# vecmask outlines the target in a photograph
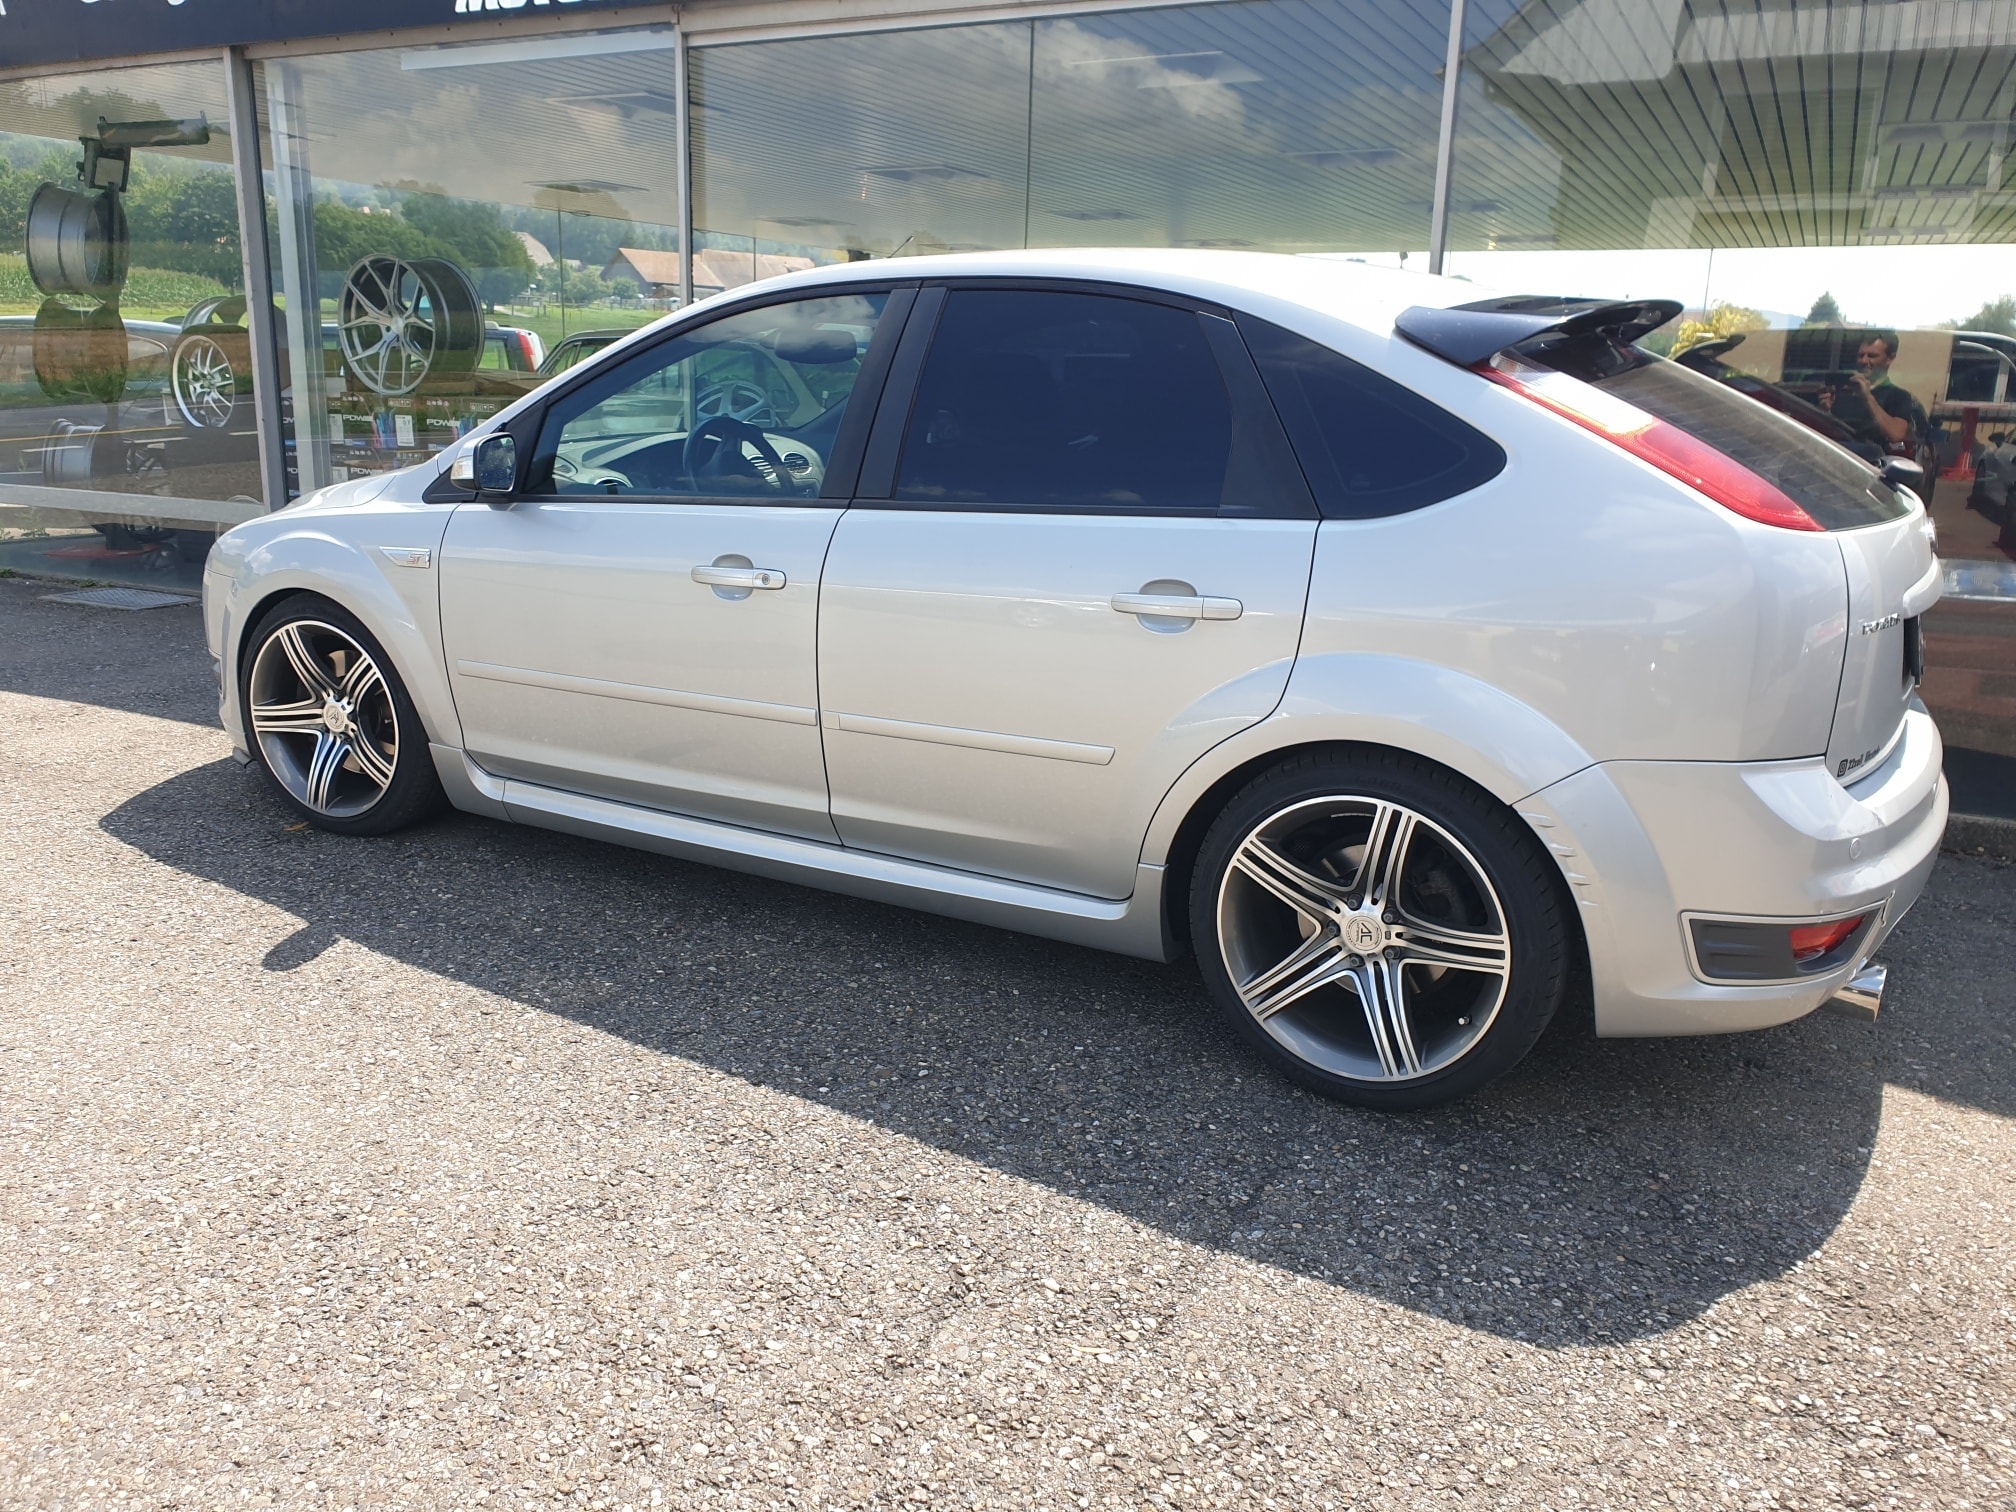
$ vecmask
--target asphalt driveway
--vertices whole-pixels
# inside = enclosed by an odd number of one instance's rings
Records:
[[[228,757],[193,609],[122,613],[44,603],[45,585],[3,581],[0,596],[0,1502],[10,1507],[1247,1507],[2008,1506],[2015,1498],[2016,868],[1950,856],[1889,950],[1893,998],[1879,1027],[1817,1017],[1758,1036],[1606,1043],[1563,1021],[1515,1077],[1461,1107],[1404,1119],[1343,1110],[1282,1084],[1218,1030],[1190,974],[464,816],[384,841],[340,840],[302,826]]]

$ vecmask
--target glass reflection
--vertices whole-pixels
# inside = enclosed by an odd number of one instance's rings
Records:
[[[696,291],[817,262],[1022,246],[1026,239],[1031,28],[1020,23],[698,48],[690,58]]]
[[[1424,247],[1428,236],[1448,8],[1435,0],[1376,6],[1360,0],[1265,0],[1255,3],[1112,14],[1037,22],[1034,51],[1029,238],[1032,245],[1156,245],[1300,251],[1389,251]]]
[[[75,493],[76,509],[0,510],[0,562],[44,572],[118,578],[142,574],[189,577],[219,525],[257,513],[259,484],[236,206],[220,68],[192,63],[0,83],[0,491],[0,507],[9,504],[8,485]]]
[[[277,231],[273,244],[291,493],[421,462],[551,374],[677,305],[680,285],[676,164],[676,83],[669,31],[467,48],[420,48],[268,62],[258,74]],[[314,383],[298,380],[295,353],[312,351]]]

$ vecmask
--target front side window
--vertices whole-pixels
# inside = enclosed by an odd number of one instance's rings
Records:
[[[1196,313],[1171,306],[1121,297],[1070,292],[967,289],[950,292],[920,379],[901,456],[894,497],[920,505],[1111,509],[1129,512],[1217,513],[1225,492],[1234,434],[1232,403]]]
[[[836,295],[765,306],[721,318],[620,361],[553,403],[543,421],[527,487],[532,494],[772,499],[817,497],[863,360],[886,303],[886,293]]]

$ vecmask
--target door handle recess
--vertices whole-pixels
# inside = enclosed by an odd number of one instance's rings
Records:
[[[1149,617],[1224,621],[1235,620],[1243,616],[1243,604],[1240,600],[1224,597],[1124,593],[1111,596],[1111,607],[1118,612]]]
[[[690,576],[695,583],[726,588],[777,590],[787,585],[787,574],[782,570],[740,566],[700,565],[692,568]]]

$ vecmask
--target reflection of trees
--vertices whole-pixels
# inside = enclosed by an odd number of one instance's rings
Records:
[[[136,154],[124,200],[134,267],[200,274],[233,289],[243,282],[234,181],[229,167],[150,153]],[[52,146],[39,160],[17,168],[0,162],[0,246],[16,251],[22,246],[29,200],[42,182],[75,183],[75,149]]]
[[[495,305],[510,300],[530,284],[534,270],[528,253],[505,223],[496,206],[429,193],[409,193],[394,207],[354,207],[336,199],[318,199],[314,208],[315,258],[327,298],[339,288],[349,269],[366,256],[388,254],[407,259],[438,257],[455,263],[469,274],[485,304]]]

